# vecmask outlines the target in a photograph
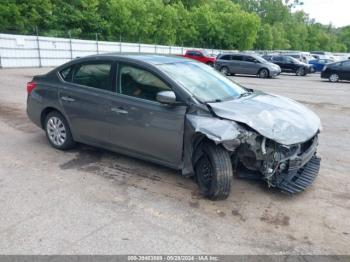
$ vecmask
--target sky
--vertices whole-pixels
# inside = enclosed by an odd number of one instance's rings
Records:
[[[304,5],[295,9],[296,10],[303,10],[310,15],[310,18],[315,18],[316,22],[319,22],[323,24],[327,24],[332,23],[336,27],[340,27],[350,25],[350,0],[303,0]]]

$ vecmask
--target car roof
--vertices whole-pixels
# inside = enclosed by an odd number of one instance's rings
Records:
[[[92,55],[81,58],[74,60],[75,62],[80,61],[88,61],[94,58],[112,58],[119,59],[125,61],[131,61],[138,62],[136,61],[143,62],[149,64],[155,65],[173,63],[186,62],[193,61],[179,56],[173,55],[162,55],[154,54],[132,53],[106,53],[104,54],[100,54]]]

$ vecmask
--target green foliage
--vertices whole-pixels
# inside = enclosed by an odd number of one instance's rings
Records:
[[[121,41],[191,46],[224,49],[238,49],[243,50],[252,48],[269,50],[277,49],[341,51],[350,51],[350,26],[338,29],[316,23],[310,20],[307,14],[300,12],[291,12],[294,7],[302,4],[302,0],[30,0],[0,0],[0,32],[6,32],[24,34],[33,34],[38,27],[40,35],[82,38],[93,39],[97,36],[102,40]]]

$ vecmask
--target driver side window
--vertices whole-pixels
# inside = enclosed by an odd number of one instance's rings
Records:
[[[152,73],[142,69],[135,67],[127,65],[122,65],[120,69],[119,84],[118,93],[125,95],[131,96],[153,101],[156,101],[156,97],[158,92],[163,91],[171,91],[171,89],[160,79]]]

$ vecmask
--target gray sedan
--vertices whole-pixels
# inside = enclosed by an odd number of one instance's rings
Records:
[[[77,59],[56,68],[44,75],[36,76],[27,85],[27,110],[29,118],[45,131],[49,142],[55,149],[66,150],[71,149],[78,142],[100,147],[170,167],[181,171],[184,177],[195,176],[203,196],[213,200],[224,199],[229,195],[233,173],[240,177],[255,177],[266,181],[268,185],[289,193],[300,192],[310,185],[317,175],[320,165],[320,159],[316,154],[320,121],[315,114],[300,104],[287,98],[268,94],[239,86],[212,68],[199,62],[177,57],[153,55],[134,55],[104,54]]]
[[[215,64],[215,69],[216,69],[226,75],[244,74],[247,75],[255,75],[261,78],[275,77],[281,73],[281,69],[279,66],[269,62],[257,55],[253,54],[239,53],[234,53],[230,54],[228,53],[218,55]]]

